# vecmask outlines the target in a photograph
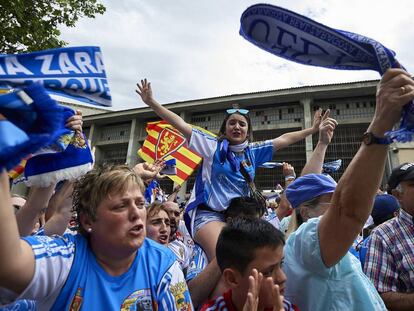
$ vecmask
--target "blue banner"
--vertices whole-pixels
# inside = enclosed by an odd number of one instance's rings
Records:
[[[256,4],[246,9],[241,17],[240,35],[253,44],[266,51],[275,55],[301,64],[325,67],[335,69],[358,70],[374,70],[383,75],[388,68],[403,68],[395,58],[395,53],[380,43],[370,38],[352,32],[331,28],[301,15],[283,8],[266,4]],[[399,129],[387,133],[388,138],[393,141],[404,142],[412,141],[414,133],[414,101],[405,105],[401,117]]]
[[[50,96],[56,100],[71,103],[99,105],[102,106],[111,106],[111,97],[103,61],[102,54],[99,47],[94,47],[86,46],[84,47],[73,47],[54,49],[22,54],[0,54],[0,88],[4,89],[17,87],[30,84],[36,82],[44,86],[48,91]]]
[[[376,70],[382,75],[388,68],[397,66],[394,52],[373,39],[350,32],[331,28],[301,15],[283,8],[266,4],[258,4],[250,7],[243,12],[241,20],[240,34],[247,40],[259,47],[273,54],[299,63],[336,69],[359,70]]]

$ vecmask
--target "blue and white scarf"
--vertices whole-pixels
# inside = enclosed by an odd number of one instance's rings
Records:
[[[364,36],[346,31],[331,28],[291,11],[279,7],[266,4],[257,4],[246,9],[241,17],[240,35],[258,47],[280,57],[303,64],[337,69],[354,70],[374,70],[383,75],[388,68],[403,68],[395,58],[395,53],[378,42]],[[391,140],[402,142],[411,141],[414,130],[414,103],[410,102],[403,109],[399,130],[386,133]]]
[[[342,159],[338,159],[333,161],[324,163],[322,169],[324,174],[330,174],[338,171],[340,168],[342,164]]]
[[[230,164],[232,169],[234,172],[238,172],[240,169],[241,161],[240,163],[240,158],[235,155],[235,153],[239,153],[244,152],[245,149],[248,148],[248,140],[245,140],[242,144],[234,145],[230,145],[229,141],[225,138],[225,140],[224,138],[220,147],[220,162],[223,164],[226,159],[228,160]]]

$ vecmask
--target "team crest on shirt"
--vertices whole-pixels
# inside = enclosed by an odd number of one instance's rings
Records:
[[[185,297],[185,293],[187,289],[186,283],[184,282],[179,282],[173,285],[170,285],[170,290],[173,295],[175,299],[175,303],[178,311],[192,311],[191,304],[187,302],[186,301]]]
[[[155,146],[155,151],[156,159],[160,159],[164,158],[178,150],[185,142],[185,138],[178,132],[168,128],[164,128],[160,133],[158,137],[157,142]]]
[[[151,293],[149,289],[141,289],[143,290],[138,290],[129,295],[124,301],[121,306],[120,310],[123,311],[130,311],[134,310],[139,311],[157,311],[158,307],[156,303],[152,298]]]
[[[71,311],[79,311],[82,304],[83,298],[82,291],[83,291],[81,287],[78,287],[77,291],[76,291],[75,295],[72,300],[69,309]]]

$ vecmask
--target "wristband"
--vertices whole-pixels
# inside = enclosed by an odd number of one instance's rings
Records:
[[[297,176],[292,174],[290,175],[285,176],[285,181],[293,179],[297,178],[295,177]]]

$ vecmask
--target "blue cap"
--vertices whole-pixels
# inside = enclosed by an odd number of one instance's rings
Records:
[[[291,204],[293,208],[296,208],[303,203],[324,194],[334,193],[337,184],[331,176],[322,174],[308,174],[298,178],[288,186],[285,193],[288,200]]]
[[[393,213],[399,210],[400,206],[397,200],[394,196],[387,194],[380,194],[375,197],[373,209],[371,215],[374,221],[374,225],[378,225],[393,217]]]

